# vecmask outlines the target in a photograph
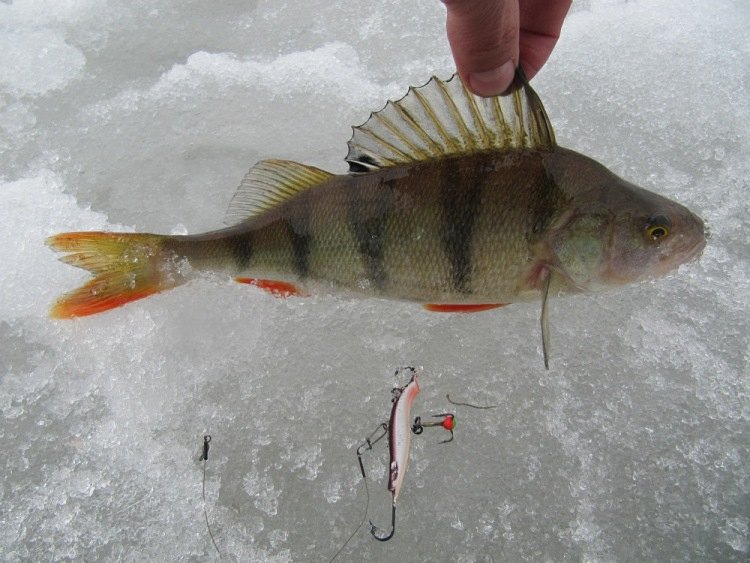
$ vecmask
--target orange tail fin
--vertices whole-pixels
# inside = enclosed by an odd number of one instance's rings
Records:
[[[177,272],[166,268],[162,246],[166,236],[146,234],[95,232],[60,233],[45,240],[54,251],[69,253],[59,259],[65,263],[88,270],[96,277],[79,288],[60,297],[50,309],[50,317],[61,319],[90,315],[108,310],[184,283],[185,279]]]

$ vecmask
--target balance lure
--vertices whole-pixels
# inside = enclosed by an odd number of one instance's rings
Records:
[[[703,221],[684,207],[623,180],[590,158],[557,145],[553,129],[540,100],[519,71],[513,91],[504,97],[480,98],[467,91],[457,76],[445,81],[435,78],[375,113],[352,133],[347,157],[349,174],[335,175],[311,166],[283,160],[265,160],[256,164],[244,178],[229,208],[226,229],[184,236],[130,233],[83,232],[59,234],[46,240],[51,249],[66,253],[60,260],[91,271],[95,278],[80,288],[62,296],[51,309],[51,317],[66,318],[95,314],[183,284],[199,271],[220,271],[280,296],[331,292],[420,302],[432,311],[471,312],[542,298],[545,361],[547,357],[547,297],[595,291],[662,275],[697,256],[705,245]]]
[[[390,417],[387,429],[390,458],[388,488],[392,496],[392,514],[391,531],[386,536],[380,536],[376,533],[377,527],[371,523],[371,534],[380,541],[387,541],[392,537],[395,531],[395,523],[396,503],[407,472],[411,442],[411,409],[414,401],[420,390],[417,372],[412,369],[412,377],[408,384],[402,388],[396,390]],[[361,463],[361,456],[358,450],[358,455]]]
[[[392,497],[392,515],[390,532],[385,535],[379,535],[377,526],[370,522],[370,533],[380,541],[389,541],[395,533],[396,505],[407,472],[411,445],[411,433],[421,435],[425,427],[441,427],[450,432],[450,437],[440,443],[446,443],[453,440],[453,430],[455,426],[455,415],[450,412],[432,416],[440,420],[434,421],[423,421],[420,415],[411,422],[411,411],[414,401],[421,390],[417,371],[409,366],[405,370],[412,372],[411,379],[405,386],[393,389],[393,396],[391,412],[388,422],[380,425],[357,449],[358,460],[363,480],[367,480],[361,456],[386,435],[388,439],[389,453],[389,472],[388,489]]]
[[[416,417],[410,427],[411,409],[420,389],[417,370],[411,366],[396,370],[395,375],[399,376],[401,371],[411,372],[411,379],[405,386],[392,388],[393,393],[391,412],[388,422],[381,423],[365,440],[356,451],[367,498],[364,512],[361,522],[344,543],[329,561],[331,563],[336,560],[365,522],[369,506],[370,496],[362,457],[365,452],[373,449],[373,446],[387,436],[389,448],[389,472],[388,489],[392,496],[391,529],[386,535],[380,535],[377,527],[370,520],[370,532],[377,540],[385,542],[391,539],[395,533],[396,503],[407,472],[411,441],[410,432],[421,435],[425,427],[442,427],[450,433],[450,438],[440,442],[444,444],[453,440],[453,431],[455,427],[455,416],[452,412],[431,416],[440,420],[424,422],[420,416]]]

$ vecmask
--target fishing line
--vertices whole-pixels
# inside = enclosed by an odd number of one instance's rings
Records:
[[[365,488],[366,496],[366,500],[365,509],[359,525],[336,553],[329,561],[329,563],[333,562],[341,553],[351,540],[361,528],[367,518],[369,507],[370,497],[366,474],[362,459],[362,455],[365,451],[374,449],[371,447],[387,435],[388,431],[388,423],[381,423],[375,431],[368,436],[365,440],[357,449],[357,456],[360,469]],[[376,439],[372,439],[378,432],[382,432]]]
[[[366,502],[364,511],[360,522],[356,529],[352,533],[346,541],[336,553],[328,562],[331,563],[341,554],[353,537],[357,534],[364,524],[367,518],[367,514],[368,512],[370,499],[369,490],[366,477],[363,479],[366,495]],[[360,461],[360,467],[361,465],[361,459]]]
[[[206,508],[205,484],[206,482],[206,469],[211,439],[211,435],[204,435],[203,440],[203,451],[200,460],[203,460],[203,478],[202,487],[203,509],[205,519],[209,535],[220,559],[221,559],[221,554],[214,537],[210,526]]]
[[[449,403],[459,406],[466,406],[472,408],[485,410],[483,409],[492,409],[497,407],[499,405],[491,405],[483,406],[471,404],[471,403],[455,401],[451,399],[449,394],[446,394],[446,397]]]

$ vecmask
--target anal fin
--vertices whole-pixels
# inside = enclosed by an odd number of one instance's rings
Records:
[[[308,295],[292,283],[276,280],[249,278],[251,277],[236,277],[235,280],[240,283],[253,285],[271,294],[276,297],[303,296]]]

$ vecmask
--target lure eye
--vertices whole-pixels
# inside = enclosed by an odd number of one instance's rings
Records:
[[[645,234],[648,239],[656,242],[668,236],[671,228],[671,222],[668,217],[661,215],[654,215],[648,218],[645,230]]]

